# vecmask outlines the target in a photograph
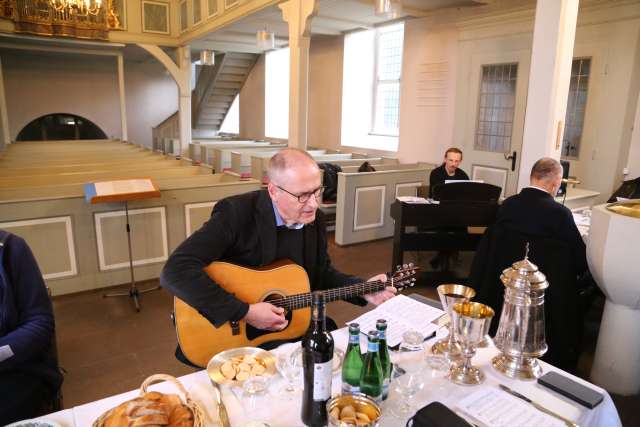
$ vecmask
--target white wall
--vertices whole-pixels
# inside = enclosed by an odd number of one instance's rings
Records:
[[[634,179],[640,176],[640,97],[638,97],[636,111],[631,140],[630,149],[627,165],[628,171],[629,172],[625,178],[628,179]]]
[[[1,51],[11,138],[14,142],[18,134],[28,123],[41,116],[53,113],[70,113],[87,118],[103,130],[108,137],[121,138],[120,110],[116,58],[90,55],[36,53],[14,50]],[[173,80],[154,59],[142,63],[128,61],[124,63],[125,75],[126,105],[129,140],[151,147],[151,128],[177,110],[177,88]]]

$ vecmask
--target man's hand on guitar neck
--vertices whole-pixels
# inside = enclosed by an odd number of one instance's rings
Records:
[[[395,296],[397,292],[397,289],[393,287],[386,287],[385,290],[370,294],[364,295],[364,299],[368,302],[374,305],[379,305],[385,301]],[[369,279],[368,282],[377,281],[386,282],[388,278],[385,274],[380,274]]]
[[[249,305],[249,310],[244,319],[248,323],[254,327],[263,330],[269,330],[276,331],[284,329],[288,323],[284,315],[284,309],[265,302],[264,302]]]

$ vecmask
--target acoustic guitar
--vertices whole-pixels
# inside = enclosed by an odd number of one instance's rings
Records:
[[[285,329],[278,331],[266,331],[255,328],[243,321],[229,322],[217,328],[190,306],[178,298],[174,298],[174,317],[177,336],[180,347],[187,359],[196,366],[204,367],[215,354],[228,349],[246,346],[257,346],[266,342],[276,340],[291,340],[303,335],[309,326],[311,315],[310,311],[311,299],[309,280],[303,267],[289,262],[282,261],[259,269],[244,267],[225,262],[214,262],[204,269],[211,279],[228,292],[246,303],[268,302],[276,306],[285,308],[285,316],[289,322]],[[380,291],[389,285],[400,291],[407,286],[413,286],[418,268],[410,264],[399,267],[386,282],[378,281],[360,283],[324,291],[326,302],[337,301]]]

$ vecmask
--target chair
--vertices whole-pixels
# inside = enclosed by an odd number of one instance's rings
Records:
[[[495,224],[486,231],[479,245],[473,262],[468,284],[476,290],[475,300],[491,306],[496,312],[489,334],[494,335],[497,329],[503,304],[504,288],[499,278],[503,270],[510,267],[513,263],[524,258],[526,244],[529,243],[529,258],[547,278],[549,285],[545,293],[545,333],[548,350],[542,359],[560,368],[571,372],[575,370],[580,351],[583,321],[582,305],[577,284],[577,270],[574,265],[573,249],[564,242],[542,236],[526,234]]]

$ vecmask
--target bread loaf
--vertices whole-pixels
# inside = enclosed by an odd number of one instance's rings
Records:
[[[123,403],[113,409],[109,415],[105,420],[104,427],[151,427],[155,426],[178,427],[193,427],[194,419],[191,410],[185,405],[183,405],[178,395],[172,394],[164,394],[157,392],[148,392],[142,396]]]

